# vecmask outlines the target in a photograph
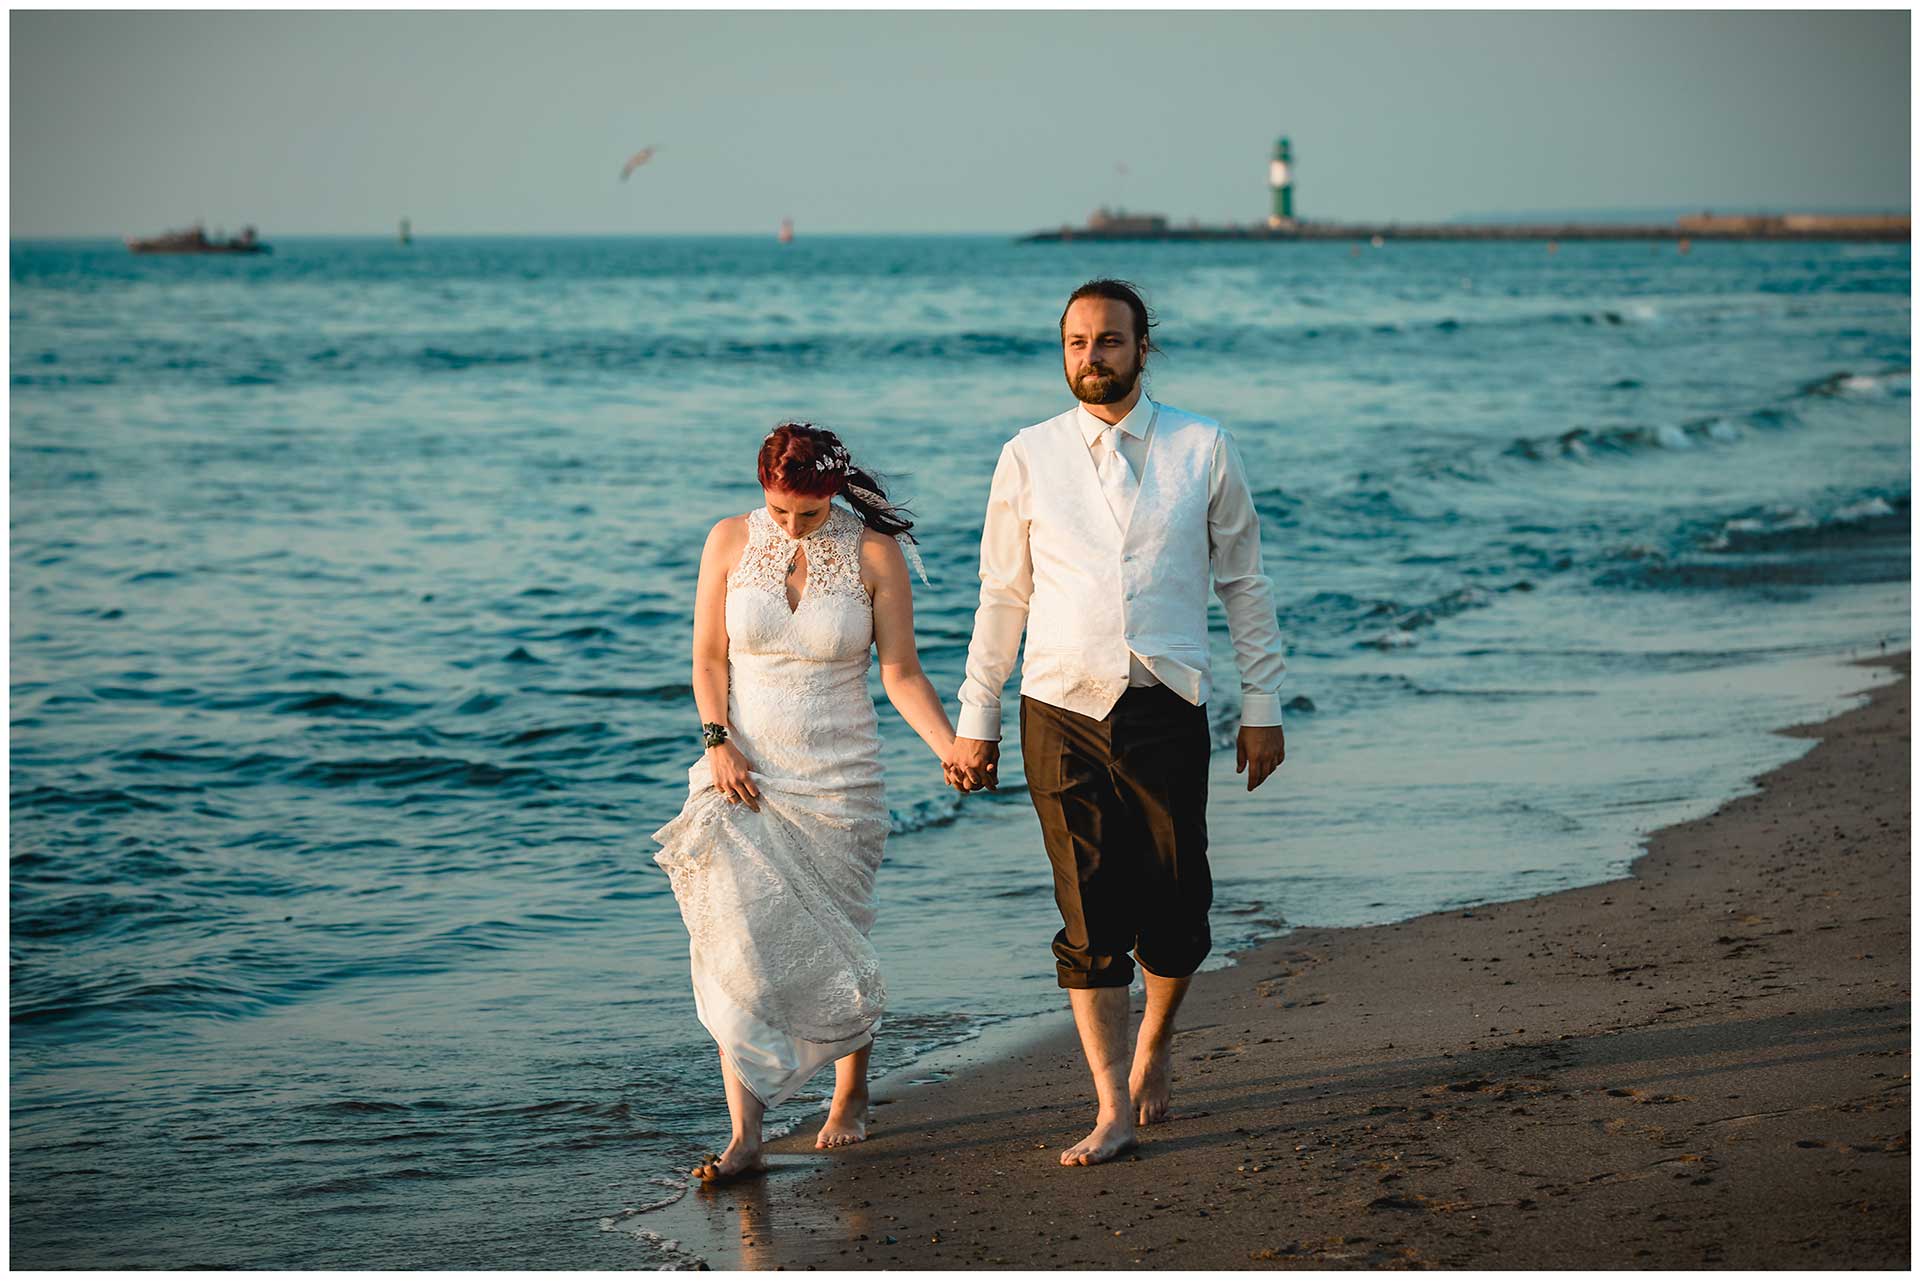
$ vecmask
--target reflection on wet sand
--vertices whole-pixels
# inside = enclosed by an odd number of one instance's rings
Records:
[[[619,1226],[644,1237],[685,1266],[705,1265],[717,1269],[771,1269],[803,1248],[808,1255],[822,1253],[827,1240],[844,1239],[852,1244],[869,1230],[865,1208],[839,1209],[805,1195],[816,1186],[806,1175],[817,1173],[830,1159],[785,1154],[768,1156],[765,1174],[720,1184],[691,1181],[685,1196],[629,1219]]]
[[[807,1158],[770,1156],[768,1174],[730,1184],[697,1186],[689,1199],[701,1202],[716,1239],[725,1240],[730,1226],[738,1252],[732,1265],[742,1270],[770,1270],[802,1249],[809,1255],[825,1254],[823,1236],[853,1243],[865,1239],[870,1230],[868,1210],[860,1206],[837,1208],[802,1197],[814,1182],[797,1176],[819,1172],[825,1162]],[[713,1266],[724,1266],[724,1255],[703,1254]]]
[[[758,1270],[774,1266],[776,1221],[767,1185],[769,1177],[761,1175],[721,1184],[699,1184],[694,1190],[697,1197],[705,1203],[710,1218],[716,1221],[718,1232],[725,1233],[730,1216],[738,1242],[738,1267],[743,1270]]]

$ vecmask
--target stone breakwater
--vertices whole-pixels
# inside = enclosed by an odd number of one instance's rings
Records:
[[[1704,216],[1657,224],[1553,223],[1518,224],[1350,223],[1301,221],[1284,227],[1261,224],[1210,226],[1173,226],[1158,218],[1127,219],[1112,225],[1060,228],[1024,236],[1025,243],[1091,240],[1118,241],[1326,241],[1330,240],[1505,241],[1688,241],[1692,240],[1904,242],[1910,239],[1910,218],[1906,215],[1857,217],[1820,215]]]

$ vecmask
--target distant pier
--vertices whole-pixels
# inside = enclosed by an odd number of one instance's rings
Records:
[[[1531,224],[1465,223],[1343,223],[1302,220],[1286,225],[1259,224],[1216,226],[1192,224],[1177,226],[1156,215],[1098,216],[1084,227],[1063,227],[1022,237],[1022,243],[1081,241],[1580,241],[1806,241],[1907,242],[1910,238],[1910,216],[1783,215],[1686,217],[1671,223],[1632,224],[1574,223]]]
[[[1909,242],[1911,214],[1822,212],[1717,214],[1708,209],[1664,223],[1543,222],[1539,223],[1342,223],[1296,217],[1296,164],[1291,139],[1277,138],[1268,163],[1267,180],[1271,196],[1270,214],[1260,223],[1206,226],[1194,221],[1175,227],[1165,215],[1101,207],[1080,227],[1065,226],[1021,237],[1022,244],[1075,241],[1347,241],[1378,245],[1390,241],[1547,241],[1551,249],[1562,241],[1677,241],[1683,252],[1694,240]]]

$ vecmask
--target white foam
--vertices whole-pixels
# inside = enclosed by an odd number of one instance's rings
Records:
[[[1893,515],[1893,508],[1882,498],[1875,496],[1838,509],[1831,518],[1838,523],[1852,523],[1876,517]]]
[[[685,1196],[688,1186],[687,1180],[654,1176],[647,1183],[673,1190],[673,1195],[661,1200],[626,1208],[617,1214],[601,1217],[598,1221],[599,1231],[629,1235],[649,1248],[653,1255],[647,1264],[657,1270],[705,1270],[707,1261],[680,1242],[644,1225],[639,1216],[672,1205]]]
[[[1679,427],[1672,425],[1663,425],[1655,429],[1655,441],[1663,448],[1675,450],[1691,448],[1693,443],[1687,433]]]
[[[685,1196],[689,1185],[685,1179],[654,1176],[646,1181],[653,1185],[670,1190],[670,1194],[662,1198],[623,1208],[618,1214],[602,1218],[599,1222],[602,1231],[615,1230],[623,1219],[636,1215],[647,1213],[675,1204]]]

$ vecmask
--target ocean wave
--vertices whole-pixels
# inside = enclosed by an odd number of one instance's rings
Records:
[[[1582,426],[1551,435],[1516,438],[1502,451],[1503,455],[1537,462],[1566,460],[1585,461],[1602,454],[1629,455],[1657,451],[1687,451],[1703,445],[1731,445],[1739,442],[1752,430],[1775,430],[1796,425],[1801,421],[1792,402],[1816,398],[1847,398],[1885,400],[1907,395],[1911,374],[1904,368],[1870,373],[1838,371],[1802,384],[1780,402],[1758,406],[1746,411],[1707,416],[1681,423],[1630,424],[1608,427]]]
[[[1469,338],[1477,334],[1536,331],[1541,328],[1604,329],[1660,324],[1691,317],[1711,318],[1716,309],[1693,305],[1669,310],[1653,302],[1637,301],[1608,306],[1495,311],[1449,314],[1430,318],[1385,320],[1367,317],[1260,326],[1254,325],[1214,328],[1195,326],[1156,341],[1171,356],[1188,353],[1218,357],[1250,356],[1308,345],[1366,344],[1379,341],[1416,340],[1431,334]]]
[[[593,721],[574,724],[539,726],[505,732],[496,740],[500,745],[510,747],[522,747],[547,742],[559,738],[572,737],[603,738],[609,737],[609,727],[605,721]]]
[[[231,334],[219,345],[152,335],[137,343],[67,338],[56,362],[16,360],[11,376],[14,387],[33,388],[181,379],[235,388],[266,387],[316,380],[355,381],[390,375],[440,377],[472,373],[630,373],[660,366],[810,369],[844,364],[999,363],[1058,357],[1058,337],[1042,327],[909,332],[849,329],[742,336],[732,332],[585,330],[556,336],[550,328],[508,328],[398,336],[387,332],[331,333],[310,347],[271,334]],[[1482,334],[1535,332],[1543,328],[1608,330],[1656,325],[1721,323],[1729,314],[1753,314],[1756,304],[1705,303],[1662,299],[1557,308],[1471,311],[1412,319],[1365,316],[1306,323],[1190,327],[1159,340],[1169,357],[1252,358],[1299,350],[1300,346],[1392,343],[1435,336],[1452,344]]]
[[[280,1190],[280,1195],[293,1197],[330,1195],[374,1191],[393,1181],[440,1180],[465,1177],[454,1172],[435,1170],[424,1167],[402,1167],[386,1171],[340,1176],[312,1183],[288,1187]]]
[[[250,988],[205,976],[189,976],[155,981],[126,973],[87,982],[59,982],[55,993],[42,997],[30,990],[40,984],[15,984],[9,1017],[13,1024],[32,1025],[55,1023],[112,1014],[139,1016],[159,1014],[202,1014],[229,1017],[290,999],[277,1001]]]
[[[916,802],[902,810],[893,810],[890,814],[890,831],[893,836],[949,825],[959,820],[963,811],[964,798],[956,791],[949,790],[929,798]]]
[[[649,686],[600,685],[577,688],[551,688],[541,692],[568,697],[633,700],[655,703],[668,703],[691,702],[694,690],[690,684],[675,682],[666,682]]]
[[[1910,577],[1911,512],[1908,492],[1874,492],[1833,499],[1822,513],[1801,504],[1776,504],[1707,523],[1671,554],[1640,543],[1619,549],[1613,555],[1614,564],[1596,576],[1597,586],[1664,589],[1698,589],[1766,587],[1807,587],[1832,584],[1904,581]]]
[[[239,335],[219,349],[167,339],[150,339],[134,345],[74,344],[66,359],[82,366],[78,371],[15,367],[11,384],[23,388],[144,383],[164,378],[236,387],[269,386],[320,379],[356,381],[382,375],[428,376],[536,369],[556,373],[629,373],[663,365],[805,369],[840,363],[999,362],[1058,354],[1058,339],[1043,328],[1028,332],[961,331],[911,334],[836,332],[757,338],[689,333],[592,332],[556,340],[550,330],[492,331],[479,341],[468,335],[450,335],[411,344],[380,333],[332,336],[324,347],[309,351],[261,348],[268,339]]]
[[[1727,416],[1714,416],[1680,424],[1631,425],[1597,428],[1579,427],[1552,436],[1517,439],[1503,451],[1504,455],[1533,461],[1588,460],[1599,454],[1634,454],[1653,450],[1668,451],[1690,450],[1701,444],[1733,444],[1744,438],[1748,426],[1779,427],[1792,420],[1790,411],[1776,409],[1764,415],[1747,415],[1745,425]]]
[[[1879,494],[1870,494],[1840,504],[1823,516],[1816,516],[1802,506],[1779,505],[1728,520],[1702,542],[1705,551],[1754,552],[1809,549],[1849,545],[1893,533],[1902,533],[1910,529],[1910,505],[1907,493],[1889,498]]]
[[[1389,650],[1417,645],[1419,632],[1457,614],[1491,605],[1499,595],[1511,591],[1532,591],[1532,582],[1521,580],[1507,585],[1489,588],[1471,584],[1450,590],[1426,601],[1413,604],[1336,592],[1321,592],[1283,610],[1283,622],[1297,629],[1309,621],[1315,629],[1368,633],[1356,642],[1359,647]]]
[[[140,810],[158,812],[167,810],[168,806],[116,788],[100,788],[73,790],[52,786],[40,786],[11,792],[10,804],[17,811],[45,810],[78,812],[92,814],[115,814]]]
[[[1888,399],[1910,395],[1910,369],[1902,368],[1868,373],[1838,371],[1802,385],[1797,394],[1802,397],[1854,397],[1868,399]]]
[[[86,891],[77,893],[26,897],[17,892],[9,922],[14,937],[42,939],[65,936],[101,938],[140,930],[207,921],[207,911],[191,909],[170,895],[132,894],[122,892]]]
[[[395,700],[346,694],[335,691],[289,691],[254,697],[270,697],[273,710],[282,714],[295,715],[384,719],[408,714],[419,710],[422,705]],[[248,704],[235,702],[229,706],[243,706]]]
[[[419,756],[395,758],[324,760],[307,762],[294,770],[289,780],[324,787],[349,787],[367,785],[391,788],[429,784],[509,792],[561,790],[565,784],[539,769],[528,767],[506,767],[457,757]]]

